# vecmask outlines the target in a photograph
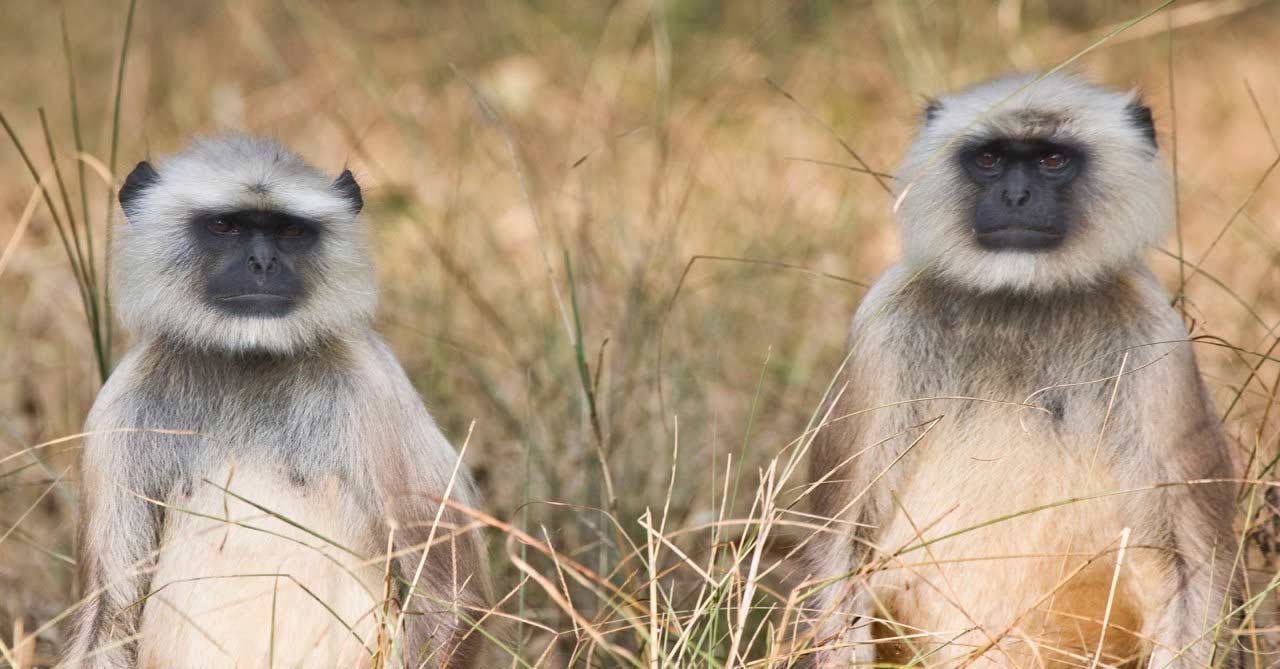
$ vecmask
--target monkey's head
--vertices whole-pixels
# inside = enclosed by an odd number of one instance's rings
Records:
[[[1072,75],[1052,74],[1035,83],[1036,75],[1018,75],[975,86],[932,102],[898,172],[899,219],[907,263],[929,268],[949,282],[978,291],[1009,290],[1046,292],[1092,285],[1118,270],[1142,261],[1142,254],[1166,235],[1173,219],[1171,182],[1157,155],[1157,142],[1151,113],[1134,93],[1105,90]]]
[[[357,217],[363,203],[359,186],[348,170],[333,180],[304,163],[299,157],[272,140],[237,134],[196,141],[190,148],[152,164],[142,161],[127,177],[118,195],[127,223],[118,227],[113,252],[113,273],[120,316],[127,327],[143,337],[163,337],[176,344],[210,351],[298,353],[321,341],[369,324],[376,305],[376,292],[364,229]]]

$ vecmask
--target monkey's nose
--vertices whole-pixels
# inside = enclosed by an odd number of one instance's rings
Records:
[[[251,255],[248,259],[248,265],[251,272],[255,274],[268,274],[273,273],[278,269],[279,263],[278,258],[274,256],[261,256]]]
[[[1024,206],[1030,201],[1031,197],[1029,190],[1024,189],[1014,195],[1008,190],[1004,190],[1001,195],[1002,202],[1007,206],[1012,207],[1020,207]]]

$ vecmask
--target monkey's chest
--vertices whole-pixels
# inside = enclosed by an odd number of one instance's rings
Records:
[[[899,466],[904,468],[893,479],[903,501],[899,515],[912,514],[921,527],[930,527],[925,536],[956,533],[955,538],[937,543],[934,548],[956,553],[969,543],[987,544],[986,539],[998,538],[997,547],[1023,544],[1049,547],[1107,533],[1104,528],[1074,524],[1055,526],[1048,537],[1032,538],[1025,528],[1048,528],[1059,516],[1085,516],[1110,518],[1117,503],[1106,501],[1071,501],[1116,491],[1119,484],[1111,474],[1106,444],[1098,444],[1099,434],[1062,432],[1049,425],[1054,419],[1043,414],[1024,416],[1015,411],[981,411],[973,420],[949,422],[944,415],[928,433],[923,430]],[[984,539],[967,540],[966,535],[984,535]],[[984,528],[977,526],[1004,518]]]
[[[1121,488],[1094,447],[1098,435],[1063,436],[1050,431],[1030,430],[1014,418],[988,419],[946,426],[945,421],[902,462],[904,476],[894,481],[896,500],[875,541],[882,555],[897,555],[871,580],[898,620],[914,629],[937,631],[940,637],[921,642],[929,647],[978,624],[994,631],[1016,626],[1040,644],[1074,646],[1081,639],[1097,640],[1097,625],[1087,621],[1104,619],[1124,529],[1120,498],[1106,494]],[[1140,579],[1132,554],[1119,575],[1110,612],[1112,624],[1135,630],[1142,626],[1132,605],[1134,584]],[[1109,631],[1107,642],[1118,656],[1136,649],[1136,638]],[[976,633],[963,635],[960,645],[985,643],[986,639]]]
[[[299,486],[286,472],[242,465],[215,467],[186,494],[180,491],[167,510],[160,549],[143,614],[140,667],[246,667],[361,666],[375,646],[384,588],[379,567],[361,562],[377,550],[367,532],[369,521],[334,478]]]

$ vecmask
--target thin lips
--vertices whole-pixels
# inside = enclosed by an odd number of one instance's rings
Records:
[[[1015,232],[1028,233],[1052,237],[1060,237],[1062,234],[1051,229],[1017,225],[1011,225],[977,232],[981,236],[985,236],[1003,233]]]
[[[288,301],[292,299],[288,296],[284,295],[268,293],[245,293],[220,296],[217,299],[230,302],[239,301],[265,300]]]

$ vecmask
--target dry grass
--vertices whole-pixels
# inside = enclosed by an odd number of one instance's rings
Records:
[[[503,591],[519,666],[760,666],[784,656],[799,597],[794,548],[813,520],[787,508],[799,485],[793,447],[841,359],[847,320],[867,283],[896,257],[889,198],[877,179],[857,170],[853,151],[874,171],[891,172],[924,95],[1014,68],[1043,68],[1065,60],[1156,2],[984,2],[806,3],[800,2],[342,3],[299,0],[160,3],[140,3],[122,90],[116,180],[137,159],[179,148],[190,134],[229,126],[277,136],[331,172],[349,164],[364,185],[383,289],[381,328],[450,436],[460,443],[476,421],[466,457],[485,493],[496,584]],[[1182,235],[1153,259],[1167,286],[1185,279],[1202,365],[1232,438],[1241,478],[1273,480],[1280,434],[1276,324],[1280,324],[1280,187],[1272,177],[1280,117],[1280,6],[1274,3],[1215,0],[1176,4],[1084,55],[1073,67],[1105,82],[1141,86],[1156,113],[1163,147],[1177,147]],[[58,230],[15,151],[0,145],[0,412],[0,663],[47,661],[60,644],[57,620],[72,603],[76,438],[16,456],[21,450],[77,433],[100,382],[95,345]],[[45,108],[70,198],[53,191],[53,208],[89,221],[100,251],[108,192],[97,169],[111,164],[113,102],[127,2],[66,1],[85,159],[77,163],[58,7],[42,0],[9,0],[0,19],[0,106],[41,173],[52,175],[36,109]],[[1255,486],[1240,514],[1254,588],[1280,574],[1280,492]],[[1266,595],[1247,631],[1254,667],[1276,666],[1275,595]],[[127,342],[118,334],[103,355],[118,356]]]

